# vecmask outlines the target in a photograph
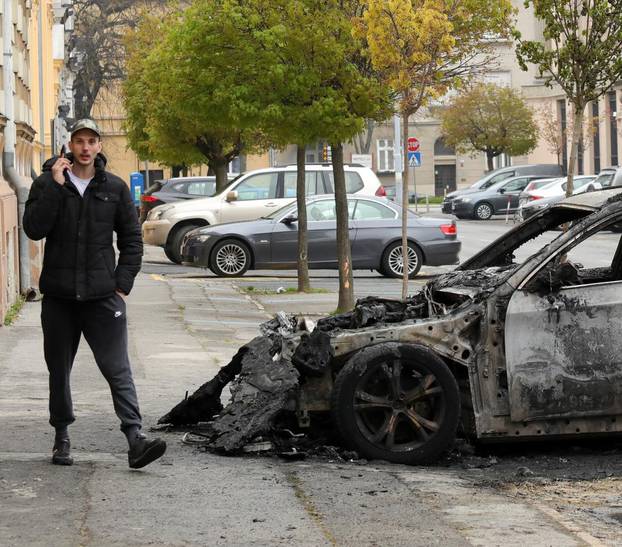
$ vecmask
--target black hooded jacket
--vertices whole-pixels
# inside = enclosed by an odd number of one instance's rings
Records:
[[[33,182],[25,208],[23,226],[26,233],[33,240],[46,239],[42,273],[39,284],[41,292],[45,295],[82,301],[98,299],[112,295],[117,289],[126,294],[130,293],[136,276],[140,269],[143,250],[142,238],[135,208],[128,187],[120,178],[105,171],[106,159],[100,153],[95,160],[96,173],[86,189],[83,198],[67,176],[63,186],[53,180],[51,169],[57,158],[53,157],[45,162],[42,174]],[[113,245],[113,231],[117,233],[118,262],[116,265]]]

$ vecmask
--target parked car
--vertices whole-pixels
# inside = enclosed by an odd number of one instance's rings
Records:
[[[442,205],[442,212],[448,214],[452,213],[451,203],[453,199],[467,193],[480,189],[484,190],[504,180],[521,175],[527,175],[532,176],[532,180],[540,178],[548,178],[557,177],[563,175],[563,171],[561,166],[556,164],[529,164],[501,168],[491,171],[484,176],[469,187],[457,190],[446,195]]]
[[[156,207],[148,215],[142,226],[143,239],[146,243],[163,247],[167,257],[176,264],[181,262],[180,248],[184,235],[197,227],[237,221],[258,219],[294,201],[296,197],[296,165],[255,170],[242,175],[223,192],[212,197],[168,204]],[[346,189],[349,194],[385,196],[385,191],[378,178],[371,169],[357,165],[346,165],[344,168],[346,180]],[[334,193],[332,166],[325,164],[307,164],[306,169],[306,195]]]
[[[525,220],[547,207],[559,202],[566,197],[565,194],[566,187],[565,182],[562,185],[562,193],[549,196],[539,197],[535,199],[527,200],[521,202],[518,213],[521,220]],[[574,187],[573,195],[577,195],[583,193],[591,191],[601,190],[600,183],[598,182],[598,177],[594,177],[592,180]],[[618,181],[622,187],[622,179]]]
[[[554,196],[565,196],[567,185],[567,177],[562,177],[558,178],[545,180],[538,188],[530,188],[531,182],[519,196],[519,203],[521,204],[531,201]],[[600,184],[595,183],[596,175],[578,175],[573,178],[573,194],[580,193],[586,191],[592,191],[596,189],[601,189]]]
[[[294,202],[258,220],[202,227],[187,233],[182,244],[182,262],[194,266],[208,268],[217,275],[224,277],[241,276],[249,269],[294,269],[298,261],[298,236],[297,207]],[[349,222],[353,269],[377,270],[387,277],[403,277],[403,268],[401,236],[401,207],[388,199],[360,196],[348,196],[350,218]],[[457,264],[460,247],[455,222],[444,219],[423,218],[408,210],[409,248],[409,277],[414,277],[423,265],[435,266]],[[338,268],[336,238],[336,212],[334,195],[307,198],[307,227],[309,268]]]
[[[616,187],[622,186],[622,167],[613,166],[611,167],[607,167],[602,169],[594,182],[599,184],[601,188]]]
[[[216,176],[197,176],[195,177],[177,177],[169,179],[156,181],[141,195],[139,215],[141,223],[145,221],[149,211],[157,206],[177,201],[183,200],[200,198],[212,196],[216,193]],[[229,182],[233,181],[238,175],[228,175]]]
[[[460,219],[472,218],[480,220],[488,220],[495,214],[502,214],[516,210],[519,205],[519,195],[531,180],[542,177],[530,176],[519,176],[503,180],[484,189],[478,189],[466,192],[451,201],[451,212]]]
[[[397,201],[396,196],[396,186],[385,186],[385,197],[393,201]],[[414,203],[422,198],[415,191],[409,191],[408,195],[408,199],[409,203]]]
[[[293,333],[284,343],[289,355],[300,355],[299,346],[310,356],[309,348],[326,347],[327,363],[318,358],[306,367],[322,380],[305,382],[296,395],[296,415],[302,419],[321,411],[330,411],[343,441],[364,458],[409,464],[432,463],[453,444],[458,426],[465,434],[481,441],[504,442],[519,440],[574,438],[622,433],[622,370],[620,332],[622,325],[622,237],[608,229],[622,220],[622,192],[621,188],[585,193],[563,200],[511,229],[455,270],[437,277],[405,302],[372,297],[360,301],[351,313],[319,319],[310,334]],[[527,242],[549,235],[539,252],[522,248]],[[563,224],[571,224],[566,232],[549,233]]]

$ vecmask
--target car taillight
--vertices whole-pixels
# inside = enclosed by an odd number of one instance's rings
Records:
[[[440,226],[440,228],[443,234],[448,235],[456,235],[457,233],[457,228],[455,224],[444,224]]]
[[[382,185],[376,190],[375,195],[379,197],[386,197],[386,191],[385,189]]]
[[[141,197],[141,201],[145,202],[149,202],[149,203],[158,201],[157,198],[154,197],[150,195],[146,195],[144,193]]]
[[[542,199],[542,196],[533,195],[529,195],[531,196],[528,196],[528,201],[534,201],[540,199]]]

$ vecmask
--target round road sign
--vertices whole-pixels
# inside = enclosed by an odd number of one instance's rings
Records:
[[[409,153],[410,152],[415,152],[419,151],[420,147],[420,143],[418,139],[415,137],[409,137],[407,141],[407,145]]]

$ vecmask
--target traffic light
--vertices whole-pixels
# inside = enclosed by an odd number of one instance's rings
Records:
[[[326,143],[325,142],[322,146],[322,160],[323,162],[327,162],[331,161],[332,157],[331,156],[331,147]]]

